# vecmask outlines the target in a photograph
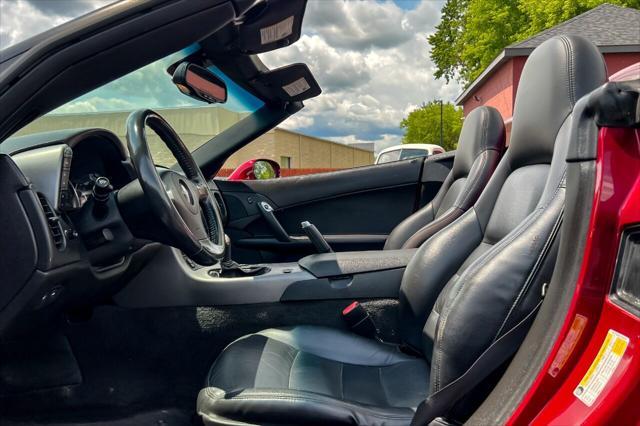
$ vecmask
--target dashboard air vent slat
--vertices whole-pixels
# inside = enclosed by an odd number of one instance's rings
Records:
[[[49,230],[56,248],[63,249],[65,244],[63,232],[60,224],[59,219],[51,207],[45,196],[39,193],[38,196],[41,205],[46,218]]]

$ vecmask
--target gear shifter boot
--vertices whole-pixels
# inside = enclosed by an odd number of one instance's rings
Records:
[[[266,266],[262,265],[250,265],[240,264],[232,260],[230,260],[221,262],[221,276],[224,277],[253,276],[261,275],[269,272],[270,268]]]
[[[231,255],[231,242],[228,236],[225,234],[225,242],[226,248],[223,259],[220,264],[221,268],[220,277],[231,277],[254,276],[261,275],[269,272],[270,268],[263,265],[250,265],[240,264],[232,260]]]

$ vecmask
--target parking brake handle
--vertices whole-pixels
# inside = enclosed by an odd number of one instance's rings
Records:
[[[329,253],[333,252],[326,240],[320,232],[314,225],[307,221],[303,221],[301,224],[301,228],[310,240],[318,252],[319,253]]]

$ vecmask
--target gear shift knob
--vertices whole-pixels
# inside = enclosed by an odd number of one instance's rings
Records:
[[[101,176],[95,179],[94,184],[92,191],[93,197],[95,201],[100,203],[104,203],[108,200],[109,196],[113,189],[108,178]]]
[[[108,178],[102,176],[95,178],[94,184],[92,189],[92,193],[94,202],[93,207],[93,215],[97,218],[101,218],[105,216],[107,212],[107,202],[109,201],[109,197],[113,189]]]

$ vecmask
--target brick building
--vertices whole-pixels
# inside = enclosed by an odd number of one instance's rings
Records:
[[[349,168],[373,164],[374,158],[373,149],[369,149],[342,144],[279,128],[275,128],[264,134],[232,155],[224,165],[224,169],[233,169],[247,160],[258,158],[265,158],[277,161],[283,169],[296,169],[302,172],[317,172]]]
[[[224,165],[219,175],[225,176],[242,163],[251,159],[263,158],[275,160],[282,165],[284,175],[314,173],[374,164],[373,147],[352,146],[279,128],[275,128],[262,135],[232,155]],[[242,119],[246,114],[233,112],[220,107],[203,106],[165,109],[158,109],[159,113],[167,120],[181,137],[187,147],[193,150]],[[75,128],[103,128],[111,131],[125,142],[125,123],[130,112],[126,111],[111,112],[67,114],[52,114],[35,121],[18,132],[16,136],[53,130]],[[156,164],[169,165],[174,164],[173,156],[159,138],[150,131],[148,137],[152,155]]]
[[[514,102],[521,73],[528,55],[539,45],[546,40],[557,35],[580,35],[594,42],[603,54],[606,62],[609,76],[626,67],[640,61],[640,10],[603,4],[560,24],[523,41],[508,46],[466,89],[455,101],[457,105],[463,106],[465,116],[475,108],[481,105],[488,105],[497,108],[503,116],[509,135]]]

